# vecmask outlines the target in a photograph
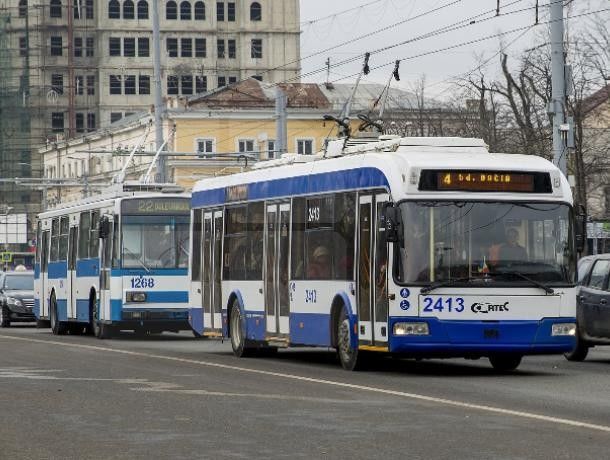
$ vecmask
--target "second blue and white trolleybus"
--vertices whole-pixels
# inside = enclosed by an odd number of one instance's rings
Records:
[[[117,184],[112,192],[74,202],[40,214],[38,228],[35,274],[35,313],[39,322],[49,324],[54,334],[81,333],[87,329],[102,339],[124,329],[147,333],[166,331],[190,330],[188,319],[188,266],[190,195],[179,192],[175,186],[156,184],[126,184]]]
[[[252,171],[198,181],[192,195],[190,286],[190,324],[198,334],[229,336],[236,356],[291,346],[336,347],[343,368],[355,369],[376,352],[416,358],[453,357],[488,358],[496,370],[515,370],[524,355],[567,352],[575,345],[575,277],[577,221],[567,180],[554,165],[540,157],[489,153],[484,142],[473,138],[382,138],[374,142],[344,148],[343,141],[331,142],[326,152],[317,155],[289,156],[256,165]]]

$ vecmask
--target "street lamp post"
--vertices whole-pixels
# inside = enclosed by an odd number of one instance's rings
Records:
[[[13,207],[6,205],[4,205],[4,230],[5,228],[4,235],[4,247],[5,251],[8,251],[8,216],[10,215],[10,211],[14,208]],[[8,269],[8,261],[4,261],[4,270],[7,271]]]

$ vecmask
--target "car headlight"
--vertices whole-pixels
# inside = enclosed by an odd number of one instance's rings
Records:
[[[552,329],[551,334],[553,336],[576,336],[576,323],[558,323],[552,325]]]
[[[396,336],[414,335],[418,336],[429,335],[429,328],[427,322],[396,322],[393,327],[393,334]]]
[[[7,304],[10,306],[20,307],[24,305],[23,304],[21,300],[15,298],[9,297],[7,299]]]
[[[138,292],[128,291],[126,294],[126,302],[131,303],[129,302],[139,303],[146,302],[147,297],[145,292]]]

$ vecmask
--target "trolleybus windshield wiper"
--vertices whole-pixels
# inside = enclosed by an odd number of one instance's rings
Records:
[[[514,272],[510,271],[511,272],[491,272],[487,274],[492,277],[501,276],[515,276],[529,282],[530,283],[543,290],[548,294],[554,294],[554,289],[527,276],[523,274],[518,272]]]
[[[422,288],[420,292],[421,294],[425,294],[431,292],[431,291],[441,287],[449,286],[460,283],[473,281],[471,280],[475,279],[471,277],[463,277],[459,278],[456,278],[448,280],[432,283]]]
[[[138,255],[126,247],[123,248],[123,249],[133,256],[140,264],[146,271],[148,274],[150,271],[150,269]]]

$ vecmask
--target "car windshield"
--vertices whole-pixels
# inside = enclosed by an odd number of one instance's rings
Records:
[[[525,283],[522,274],[535,281],[550,284],[575,284],[575,254],[572,242],[571,208],[566,204],[547,203],[467,202],[457,202],[403,202],[400,206],[402,218],[402,242],[397,246],[398,256],[397,278],[402,284],[415,283],[425,284],[463,279],[468,282],[478,278],[486,280],[485,285],[499,283]]]
[[[5,278],[4,288],[8,290],[21,290],[32,291],[34,288],[34,276],[30,274],[21,274],[19,275],[7,274]]]
[[[122,263],[124,268],[144,268],[148,269],[161,268],[187,268],[188,264],[189,234],[189,216],[134,216],[124,215],[122,221]]]

